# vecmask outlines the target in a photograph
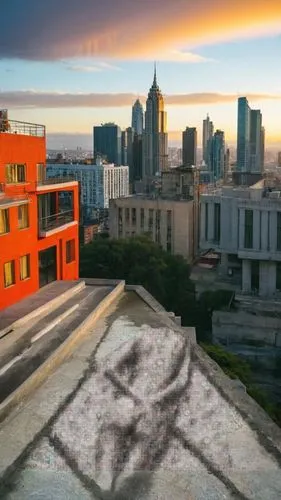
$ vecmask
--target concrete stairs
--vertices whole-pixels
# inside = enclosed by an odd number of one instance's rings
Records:
[[[86,285],[84,281],[73,283],[59,295],[55,293],[55,286],[45,292],[46,301],[42,303],[42,295],[35,302],[39,307],[32,310],[19,304],[19,310],[27,312],[21,318],[17,318],[16,307],[10,317],[17,320],[0,331],[0,404],[41,366],[67,339],[95,310],[105,297],[111,293],[113,286],[104,286]],[[57,292],[63,290],[58,282]]]

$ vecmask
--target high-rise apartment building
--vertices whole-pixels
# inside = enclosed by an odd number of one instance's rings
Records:
[[[197,154],[197,132],[196,128],[194,128],[186,127],[186,129],[182,134],[182,153],[183,165],[186,166],[192,166],[192,165],[196,166]]]
[[[250,119],[250,163],[249,165],[251,173],[259,173],[262,171],[262,167],[261,163],[262,159],[262,154],[261,150],[262,146],[261,142],[262,140],[262,116],[260,110],[251,110]]]
[[[99,126],[95,126],[93,129],[93,133],[94,137],[93,144],[94,158],[101,157],[105,159],[109,163],[113,163],[117,165],[121,165],[122,161],[122,136],[120,127],[113,123],[106,123]]]
[[[209,152],[208,167],[211,173],[212,173],[212,177],[214,181],[218,181],[224,177],[225,169],[225,143],[224,132],[220,130],[216,130],[214,135],[208,142],[209,147],[208,148]]]
[[[207,165],[209,156],[208,149],[208,144],[210,139],[212,138],[214,129],[213,123],[210,119],[208,114],[207,117],[203,122],[203,131],[202,146],[203,152],[202,150],[203,155],[203,159]]]
[[[46,179],[46,149],[45,126],[9,120],[5,109],[4,118],[0,110],[0,275],[0,310],[12,305],[53,281],[60,280],[78,280],[79,258],[78,230],[79,204],[78,182],[65,178],[59,181],[51,178]]]
[[[237,136],[237,171],[242,172],[249,172],[250,145],[250,130],[251,114],[251,110],[248,101],[246,97],[240,97],[238,100],[238,113]]]
[[[121,134],[121,161],[122,165],[126,165],[128,164],[127,153],[128,143],[127,130],[123,130]]]
[[[264,169],[265,155],[265,129],[262,125],[261,130],[261,173],[264,173]]]
[[[149,92],[146,104],[145,123],[143,148],[143,177],[148,179],[168,168],[168,141],[166,113],[164,107],[164,99],[157,83],[156,68],[155,70],[153,83]]]
[[[143,132],[143,107],[139,99],[137,99],[134,104],[132,108],[132,127],[137,135],[141,135]]]
[[[260,174],[263,172],[264,164],[264,130],[262,126],[262,115],[260,110],[252,110],[249,105],[248,101],[246,97],[240,97],[238,100],[238,116],[237,139],[237,172],[243,173]]]
[[[67,164],[47,164],[47,173],[48,177],[65,178],[70,177],[76,179],[80,184],[80,200],[84,218],[86,221],[95,218],[98,210],[108,209],[109,205],[109,200],[129,195],[129,171],[128,166],[114,166],[114,164],[104,164],[99,157],[95,165]]]

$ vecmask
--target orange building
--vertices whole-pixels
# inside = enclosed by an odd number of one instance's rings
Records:
[[[23,122],[8,121],[5,114],[5,121],[0,111],[0,310],[17,302],[52,281],[59,280],[76,280],[78,276],[79,251],[78,236],[79,203],[78,182],[67,179],[47,179],[45,173],[46,150],[45,127],[41,125],[31,124]]]

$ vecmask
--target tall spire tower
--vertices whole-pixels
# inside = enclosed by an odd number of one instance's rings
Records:
[[[146,104],[144,138],[143,161],[143,176],[148,180],[156,175],[157,173],[167,169],[168,165],[168,146],[167,123],[167,115],[164,108],[164,100],[160,89],[157,82],[157,78],[156,63],[154,63],[154,76],[152,85],[149,91]]]

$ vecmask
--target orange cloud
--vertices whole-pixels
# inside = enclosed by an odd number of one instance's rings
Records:
[[[67,4],[53,0],[46,2],[40,2],[40,10],[38,6],[38,0],[29,0],[19,16],[14,15],[19,0],[9,0],[9,2],[1,2],[0,17],[5,19],[0,32],[0,57],[13,57],[31,59],[56,59],[89,56],[128,59],[155,59],[184,60],[184,53],[187,61],[195,62],[200,60],[200,56],[193,54],[192,49],[198,46],[241,37],[256,36],[281,32],[281,0],[199,0],[195,2],[187,0],[140,0],[136,2],[128,0],[68,0]]]
[[[69,93],[41,92],[29,90],[30,91],[0,91],[0,106],[4,107],[17,109],[44,108],[100,108],[123,107],[130,107],[138,96],[144,103],[147,96],[139,96],[129,93],[88,93],[90,94],[81,93],[73,94]],[[222,104],[235,102],[239,96],[235,94],[209,93],[192,93],[188,94],[174,94],[165,96],[165,102],[167,106],[185,106],[215,104]],[[281,94],[246,94],[250,101],[281,100]]]

